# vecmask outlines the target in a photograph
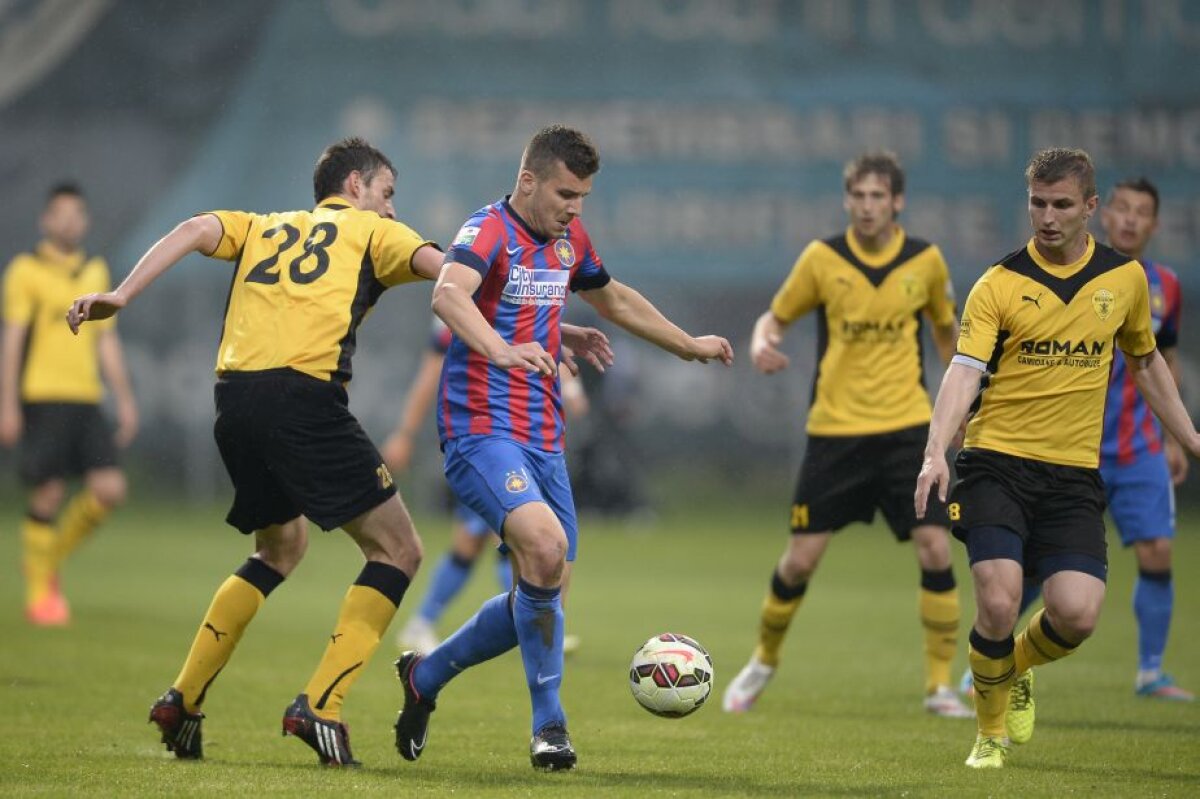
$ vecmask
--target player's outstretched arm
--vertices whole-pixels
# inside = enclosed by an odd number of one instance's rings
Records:
[[[406,471],[411,461],[412,443],[418,434],[436,394],[444,357],[440,352],[430,349],[424,355],[416,375],[409,389],[397,424],[383,445],[381,453],[389,469],[396,474]]]
[[[1200,457],[1200,437],[1180,397],[1173,377],[1167,364],[1158,351],[1154,350],[1147,355],[1139,357],[1125,356],[1131,376],[1150,407],[1168,431],[1192,457]]]
[[[468,266],[452,261],[443,267],[433,291],[432,310],[469,347],[502,369],[518,369],[550,376],[556,373],[557,364],[538,342],[510,345],[491,327],[475,305],[472,296],[482,282],[480,274]]]
[[[223,230],[220,221],[212,214],[201,214],[183,222],[153,245],[141,258],[130,273],[114,291],[87,295],[76,299],[67,314],[67,323],[76,334],[81,324],[89,320],[103,319],[113,316],[159,276],[185,256],[193,252],[212,253],[220,243]]]
[[[582,291],[579,295],[597,310],[603,318],[685,360],[697,360],[705,364],[710,360],[718,360],[728,366],[733,362],[733,350],[725,338],[713,335],[693,337],[671,322],[640,293],[614,279],[599,288]]]
[[[982,365],[967,359],[952,362],[945,373],[934,406],[923,463],[918,476],[914,500],[914,506],[918,518],[924,517],[929,495],[933,489],[937,489],[939,500],[946,501],[949,484],[949,471],[945,454],[949,445],[978,392],[980,381],[984,373]]]

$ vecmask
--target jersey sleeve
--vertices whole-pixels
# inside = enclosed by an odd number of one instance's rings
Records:
[[[485,212],[474,214],[460,229],[444,259],[445,263],[460,263],[473,269],[482,276],[486,276],[504,243],[503,225],[499,220]]]
[[[1129,309],[1125,319],[1116,334],[1116,342],[1121,350],[1132,357],[1142,357],[1151,353],[1156,347],[1149,302],[1148,284],[1141,266],[1135,263],[1136,271],[1129,267],[1129,271],[1135,275],[1131,281],[1132,285]]]
[[[1180,286],[1177,276],[1170,270],[1159,266],[1162,281],[1165,306],[1165,310],[1159,330],[1156,335],[1157,345],[1160,350],[1175,348],[1178,344],[1181,316],[1182,298]]]
[[[423,246],[437,246],[432,241],[426,240],[409,227],[395,220],[381,218],[372,235],[371,251],[376,277],[380,282],[389,287],[425,278],[413,271],[411,258]]]
[[[578,230],[580,234],[579,239],[580,251],[576,265],[572,268],[569,287],[572,292],[584,291],[601,288],[611,282],[611,276],[607,272],[586,231],[580,223]]]
[[[24,257],[18,256],[11,261],[4,273],[3,290],[3,318],[6,323],[13,323],[28,326],[33,322],[37,302]]]
[[[967,298],[960,322],[960,330],[956,350],[958,354],[986,364],[991,360],[1001,327],[1001,321],[995,284],[989,280],[989,273],[985,273],[973,287]]]
[[[956,312],[956,298],[948,267],[939,248],[933,245],[931,255],[932,265],[928,290],[929,300],[925,308],[934,325],[940,328],[945,328],[954,324]]]
[[[208,256],[227,261],[236,261],[241,255],[247,240],[254,215],[246,212],[221,210],[205,212],[216,217],[222,226],[222,236],[217,246]]]
[[[823,245],[818,242],[813,242],[808,245],[795,262],[790,273],[773,298],[771,305],[771,311],[774,316],[785,323],[793,322],[816,307],[821,303],[820,288],[817,276],[817,249]]]

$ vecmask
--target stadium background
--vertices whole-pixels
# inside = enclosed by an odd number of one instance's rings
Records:
[[[814,322],[802,321],[789,343],[795,369],[770,381],[753,373],[745,353],[750,327],[806,241],[841,229],[841,163],[865,148],[887,146],[899,152],[909,171],[908,230],[944,248],[961,298],[980,271],[1027,238],[1021,170],[1032,149],[1054,145],[1083,146],[1097,161],[1101,186],[1143,171],[1163,189],[1162,225],[1151,254],[1179,269],[1186,294],[1182,345],[1186,395],[1194,417],[1200,415],[1200,337],[1187,309],[1199,307],[1200,283],[1189,273],[1200,249],[1200,99],[1191,76],[1200,50],[1200,6],[1180,0],[437,0],[300,0],[296,2],[16,0],[0,4],[0,153],[7,197],[0,230],[5,257],[35,242],[37,214],[49,183],[77,178],[90,194],[94,218],[88,249],[106,255],[117,280],[155,238],[192,212],[216,208],[259,210],[311,206],[311,165],[323,145],[342,135],[363,134],[391,155],[399,171],[398,216],[444,244],[471,211],[510,190],[520,148],[536,128],[557,120],[581,126],[598,141],[604,164],[584,216],[612,273],[642,289],[688,330],[726,334],[739,352],[733,372],[691,367],[645,346],[618,339],[639,459],[647,473],[710,481],[743,490],[789,482],[801,448],[803,411],[814,364]],[[226,483],[211,437],[213,360],[231,267],[196,257],[166,276],[121,323],[144,421],[130,458],[136,496],[178,486],[196,502],[225,497]],[[370,432],[385,434],[423,348],[430,317],[426,289],[389,291],[361,335],[351,402]],[[430,428],[419,478],[432,487],[439,468]]]

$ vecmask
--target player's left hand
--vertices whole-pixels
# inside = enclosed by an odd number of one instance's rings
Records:
[[[606,334],[595,328],[564,324],[560,328],[562,344],[564,348],[562,360],[572,375],[579,375],[579,367],[574,357],[580,357],[593,366],[597,371],[602,372],[614,363],[614,354]]]
[[[85,295],[76,299],[67,314],[66,319],[72,333],[77,334],[80,327],[84,321],[105,319],[114,315],[126,305],[126,299],[115,292],[97,293]]]
[[[685,360],[697,360],[703,363],[707,363],[711,360],[720,360],[725,366],[730,366],[733,361],[733,350],[728,340],[722,337],[713,335],[692,338],[689,352],[683,356]]]
[[[1167,437],[1165,447],[1165,454],[1171,480],[1174,485],[1179,485],[1186,479],[1189,469],[1188,459],[1180,444],[1173,437]]]

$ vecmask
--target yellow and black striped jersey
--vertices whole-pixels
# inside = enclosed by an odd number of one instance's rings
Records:
[[[969,422],[964,447],[992,450],[1055,464],[1096,468],[1114,343],[1131,356],[1145,356],[1155,349],[1145,271],[1138,262],[1089,238],[1087,249],[1081,258],[1068,266],[1049,263],[1038,252],[1033,241],[986,271],[973,288],[965,304],[957,351],[987,371],[975,412]]]
[[[212,211],[224,228],[221,241],[210,256],[236,262],[216,364],[217,373],[266,370],[287,367],[324,380],[349,381],[358,326],[386,288],[422,278],[412,270],[412,257],[420,247],[432,244],[401,223],[350,206],[337,197],[324,200],[313,211],[294,211],[262,215],[236,211]]]
[[[789,324],[814,308],[818,311],[818,363],[807,427],[809,434],[838,436],[878,434],[929,423],[931,404],[923,382],[921,330],[925,313],[938,327],[948,327],[956,321],[954,295],[946,264],[937,246],[908,236],[898,226],[890,244],[880,253],[868,253],[857,243],[852,229],[830,239],[810,243],[773,299],[770,310],[779,321]]]
[[[4,279],[4,320],[28,327],[19,392],[23,402],[68,402],[99,403],[103,397],[97,354],[97,341],[102,332],[113,328],[114,320],[110,319],[83,326],[75,337],[63,321],[75,298],[88,293],[109,291],[110,285],[109,270],[103,258],[86,255],[82,250],[65,255],[43,241],[32,253],[20,253],[8,265]]]

